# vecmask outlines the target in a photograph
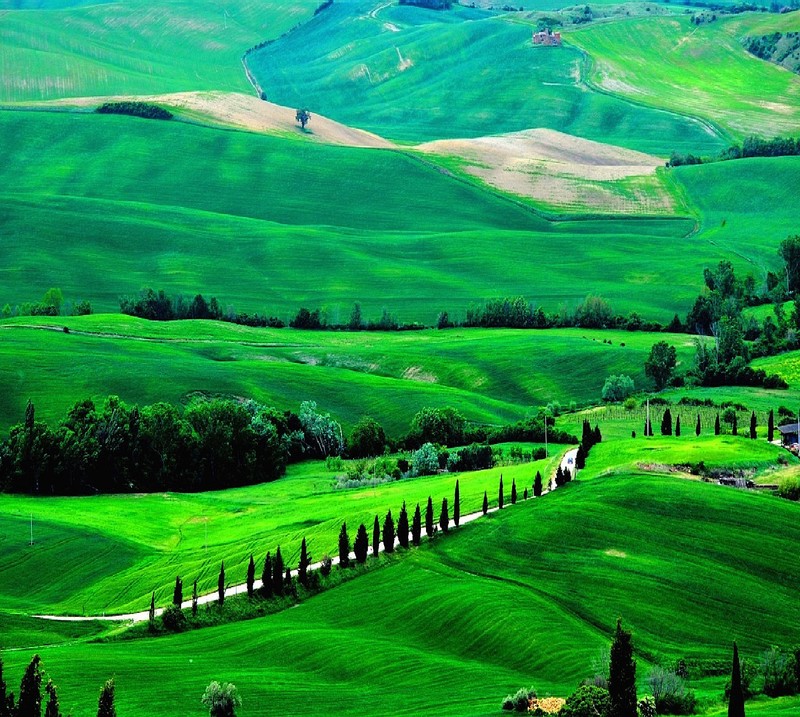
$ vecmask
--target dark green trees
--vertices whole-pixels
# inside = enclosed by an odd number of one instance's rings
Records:
[[[221,607],[223,605],[225,597],[225,576],[224,561],[222,561],[220,570],[218,578],[218,603]]]
[[[255,573],[255,567],[254,558],[251,552],[250,559],[248,565],[246,580],[246,585],[248,597],[252,599],[254,595]]]
[[[774,417],[774,410],[771,409],[769,413],[768,420],[768,441],[771,442],[774,440],[774,432],[775,428]]]
[[[42,679],[39,654],[34,656],[26,669],[21,682],[19,696],[16,710],[15,717],[40,717],[41,713],[41,683]]]
[[[311,116],[307,109],[303,108],[296,109],[296,121],[300,123],[303,130],[305,129],[306,125],[309,120]]]
[[[445,535],[449,530],[449,512],[448,507],[447,498],[443,498],[442,503],[439,521],[439,526],[442,531]]]
[[[669,381],[677,364],[677,355],[675,347],[670,345],[665,341],[659,341],[652,346],[650,353],[645,363],[645,374],[649,377],[653,379],[657,390],[663,389]]]
[[[484,494],[482,506],[482,512],[485,516],[488,512],[489,507],[488,498],[487,492],[485,490]]]
[[[57,693],[57,689],[51,679],[49,679],[46,685],[45,690],[48,696],[48,700],[46,705],[44,717],[62,717],[60,711]]]
[[[733,649],[733,658],[731,680],[731,686],[729,696],[728,713],[728,717],[745,717],[744,700],[741,677],[741,667],[738,654],[738,647],[734,640]]]
[[[421,513],[419,503],[417,503],[412,521],[411,536],[412,544],[416,546],[420,545],[422,528],[421,521]]]
[[[458,527],[460,522],[460,489],[458,480],[456,480],[455,489],[453,508],[453,522],[456,528]]]
[[[663,415],[660,429],[661,435],[668,436],[672,436],[672,418],[670,409],[666,408]]]
[[[681,433],[681,425],[680,416],[676,416],[675,427],[675,435],[676,437],[680,437]]]
[[[273,562],[272,587],[273,596],[274,595],[280,596],[284,594],[284,565],[281,553],[280,546],[276,547],[276,553]]]
[[[501,473],[499,482],[498,501],[498,505],[499,509],[503,509],[504,505],[504,491],[502,474]]]
[[[511,501],[512,504],[516,504],[517,500],[517,491],[516,487],[515,478],[512,478]]]
[[[0,657],[0,717],[14,717],[14,707],[13,694],[7,692],[7,686],[3,674],[3,666],[2,657]]]
[[[431,538],[433,534],[434,524],[434,517],[433,510],[432,499],[429,495],[426,507],[425,524],[426,537]]]
[[[390,553],[394,552],[395,529],[394,521],[390,509],[385,518],[382,530],[382,540],[385,552]]]
[[[534,496],[539,498],[542,494],[543,487],[542,482],[542,478],[541,473],[537,470],[534,482],[533,488]]]
[[[181,576],[177,576],[173,594],[173,604],[179,608],[181,607],[183,598],[182,585],[182,581],[180,577]]]
[[[700,416],[698,413],[695,429],[696,436],[700,437],[701,431],[701,421]]]
[[[346,523],[343,523],[340,532],[338,540],[338,548],[339,564],[340,568],[345,568],[349,567],[350,561],[349,555],[350,551],[350,544],[349,537],[347,532]]]
[[[198,598],[197,583],[196,579],[193,584],[192,599],[191,610],[193,616],[196,616],[198,607]]]
[[[753,411],[751,414],[750,422],[749,437],[754,440],[757,438],[757,424],[755,412]]]
[[[381,529],[379,519],[376,514],[373,525],[372,544],[373,556],[377,556],[379,552],[380,541],[381,535]]]
[[[116,711],[114,702],[115,698],[115,689],[114,680],[110,679],[105,682],[101,690],[98,702],[98,708],[97,717],[116,717]]]
[[[404,500],[398,519],[397,526],[397,535],[399,546],[407,549],[409,545],[409,526],[406,505]]]
[[[267,552],[262,569],[261,582],[262,580],[261,593],[264,598],[271,598],[273,595],[273,567],[270,552]]]
[[[633,655],[632,637],[630,632],[623,630],[620,619],[618,619],[614,639],[611,647],[610,658],[608,688],[611,704],[610,717],[637,717],[636,678],[636,665]]]
[[[738,434],[738,418],[736,413],[734,412],[733,414],[731,427],[731,431],[732,435],[737,436]]]
[[[361,564],[365,563],[368,555],[369,544],[369,540],[366,527],[362,522],[358,527],[354,545],[354,550],[356,561]]]
[[[369,417],[363,417],[354,427],[347,441],[347,450],[350,457],[355,458],[365,458],[383,454],[386,443],[386,438],[384,430],[377,421]]]
[[[720,419],[719,414],[717,414],[715,419],[714,430],[714,435],[716,436],[720,435]]]
[[[306,538],[302,538],[300,556],[298,566],[298,580],[304,587],[308,585],[308,568],[310,564],[310,560],[308,554]]]

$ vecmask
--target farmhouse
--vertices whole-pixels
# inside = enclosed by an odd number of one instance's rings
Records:
[[[787,446],[798,443],[798,422],[784,425],[778,427],[779,433],[780,431],[783,446]]]
[[[534,45],[557,46],[562,46],[561,32],[550,32],[549,28],[545,28],[544,30],[532,33],[532,40]]]

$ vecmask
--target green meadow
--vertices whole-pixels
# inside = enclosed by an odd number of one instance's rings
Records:
[[[293,33],[254,53],[249,61],[253,72],[271,100],[289,106],[307,106],[335,119],[397,140],[422,141],[447,137],[473,137],[544,126],[583,137],[665,156],[673,149],[694,147],[710,153],[723,146],[719,136],[698,122],[675,113],[638,106],[610,94],[595,92],[584,84],[583,55],[570,44],[555,50],[531,45],[532,24],[514,16],[500,16],[462,7],[450,13],[434,13],[418,8],[376,4],[359,0],[338,2]]]
[[[403,715],[434,711],[446,715],[496,715],[501,697],[523,684],[536,686],[540,694],[568,695],[582,678],[592,675],[594,659],[609,646],[614,621],[621,616],[634,635],[640,693],[651,664],[686,659],[693,671],[729,658],[730,641],[736,636],[744,656],[753,657],[771,644],[788,645],[800,638],[793,587],[800,577],[794,555],[782,547],[798,540],[797,504],[663,475],[623,473],[576,484],[478,521],[431,545],[385,561],[382,567],[284,612],[260,619],[163,638],[95,644],[82,642],[39,650],[44,665],[59,685],[62,704],[77,717],[92,714],[96,700],[92,686],[115,674],[119,712],[132,715],[167,711],[178,716],[199,714],[198,698],[211,678],[233,681],[243,695],[242,715],[257,714],[264,703],[277,713],[342,714],[389,713]],[[712,713],[719,712],[725,675],[694,681],[701,703]],[[4,653],[7,678],[15,683],[33,650],[21,649]],[[759,702],[747,712],[764,716],[791,714],[797,700]],[[160,689],[142,689],[141,674]]]

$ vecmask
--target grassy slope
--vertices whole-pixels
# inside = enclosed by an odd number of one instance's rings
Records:
[[[649,385],[642,368],[653,342],[665,339],[676,345],[682,365],[691,361],[694,348],[687,336],[573,329],[537,331],[503,330],[461,330],[379,334],[247,329],[213,322],[148,322],[127,317],[98,315],[84,318],[42,319],[21,318],[0,322],[0,378],[7,388],[0,397],[0,428],[20,421],[29,396],[43,419],[58,420],[74,402],[89,396],[102,400],[111,392],[132,403],[180,402],[196,391],[253,397],[295,411],[302,400],[314,400],[349,427],[364,414],[373,415],[395,436],[406,429],[413,415],[425,405],[454,405],[471,420],[494,424],[520,418],[532,407],[555,401],[597,402],[606,376],[623,372],[633,377],[638,387]],[[71,328],[69,335],[60,330],[62,324]],[[564,364],[564,355],[571,357],[568,368]]]
[[[228,584],[243,583],[251,551],[258,562],[258,576],[265,553],[280,544],[286,565],[296,566],[303,536],[314,560],[320,560],[325,553],[336,555],[336,540],[343,520],[348,523],[351,541],[362,521],[371,529],[374,516],[391,509],[396,520],[404,500],[412,512],[418,501],[424,510],[428,496],[432,496],[437,520],[443,496],[451,502],[456,476],[451,474],[393,482],[373,488],[334,490],[334,474],[318,462],[292,467],[286,477],[274,483],[233,490],[193,495],[169,494],[38,500],[0,495],[0,536],[7,559],[0,568],[0,603],[5,610],[30,612],[43,611],[90,614],[146,610],[152,589],[159,605],[170,602],[176,574],[180,574],[188,587],[197,578],[201,594],[215,589],[221,559],[225,561]],[[459,475],[463,515],[480,509],[485,490],[495,505],[500,473],[504,474],[507,501],[515,478],[521,495],[525,486],[531,488],[537,469],[547,476],[555,470],[559,451],[553,459]],[[58,580],[46,568],[57,558],[61,569]],[[29,516],[34,515],[34,547],[29,546]],[[116,516],[112,527],[108,524],[109,514]],[[30,579],[19,582],[21,571]]]
[[[642,686],[648,666],[655,658],[727,659],[731,638],[736,637],[744,654],[751,657],[771,643],[788,644],[800,637],[793,587],[800,577],[794,555],[781,546],[799,539],[796,504],[663,476],[620,475],[582,483],[484,520],[440,542],[290,610],[272,617],[155,641],[76,646],[41,650],[44,663],[61,688],[62,702],[78,717],[93,713],[94,694],[86,685],[99,684],[112,672],[116,676],[119,708],[132,716],[166,709],[177,716],[195,714],[198,697],[210,679],[232,680],[244,695],[243,715],[259,713],[259,704],[284,715],[298,712],[301,699],[303,714],[407,714],[480,715],[496,713],[500,697],[522,684],[535,684],[541,693],[567,694],[590,671],[593,658],[608,646],[614,621],[620,615],[634,631]],[[8,679],[16,681],[31,652],[6,653]],[[722,691],[724,676],[703,682],[702,696],[711,701]],[[763,715],[789,714],[786,702],[755,711]],[[143,671],[161,686],[156,691],[141,683]],[[369,606],[370,621],[365,625],[363,606]]]
[[[48,1],[46,9],[5,12],[0,33],[0,102],[11,102],[112,94],[143,94],[195,90],[219,90],[252,91],[239,62],[245,49],[265,39],[277,37],[296,24],[308,18],[318,3],[313,0],[258,2],[251,0],[226,0],[222,2],[165,0],[154,3],[138,0],[63,9],[62,4]]]
[[[590,26],[570,34],[569,39],[590,54],[594,62],[593,81],[611,91],[655,107],[688,113],[713,122],[737,139],[753,133],[768,136],[795,132],[800,118],[800,78],[788,71],[760,60],[747,53],[738,40],[747,32],[746,24],[752,22],[763,30],[765,26],[763,18],[748,20],[722,18],[715,22],[696,26],[690,24],[688,17],[638,19]],[[787,21],[776,19],[777,27],[782,27]],[[699,146],[694,154],[705,152]]]
[[[711,152],[720,142],[697,123],[669,113],[636,106],[617,98],[588,90],[580,79],[582,57],[574,47],[535,48],[530,41],[531,26],[508,18],[486,17],[464,8],[442,14],[409,7],[386,7],[370,17],[376,2],[359,0],[340,2],[292,34],[254,54],[250,65],[271,99],[282,104],[305,105],[335,119],[397,139],[418,141],[446,137],[470,137],[544,126],[572,134],[667,156],[673,147],[701,146]],[[401,71],[398,54],[412,65]]]

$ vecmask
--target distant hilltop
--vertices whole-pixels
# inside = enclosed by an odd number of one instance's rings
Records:
[[[450,9],[453,0],[399,0],[399,5],[412,5],[425,8],[439,10]]]
[[[561,46],[562,42],[561,33],[557,31],[551,33],[548,27],[532,34],[532,40],[534,45],[557,46]]]

